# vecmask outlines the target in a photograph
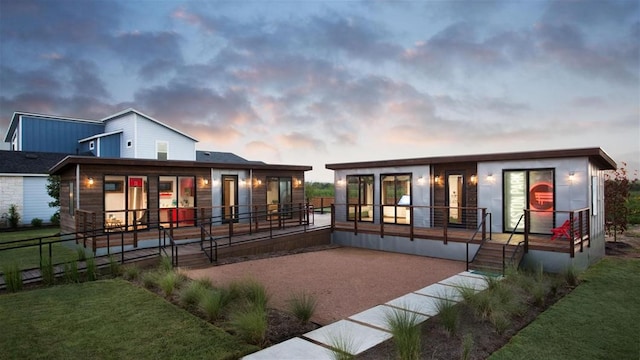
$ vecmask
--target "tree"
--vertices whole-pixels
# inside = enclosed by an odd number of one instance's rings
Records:
[[[617,241],[617,235],[622,234],[626,231],[628,223],[629,209],[628,203],[630,194],[631,183],[627,176],[626,163],[622,162],[622,166],[615,171],[609,174],[605,174],[604,190],[605,204],[605,230],[608,235],[614,235],[614,241]]]
[[[47,180],[47,184],[46,186],[48,195],[55,200],[48,203],[49,207],[58,208],[58,210],[53,214],[51,218],[51,222],[55,225],[59,225],[60,213],[59,209],[60,203],[60,176],[49,176]]]

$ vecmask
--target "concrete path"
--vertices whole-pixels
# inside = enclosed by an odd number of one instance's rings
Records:
[[[482,275],[465,271],[441,281],[392,300],[384,304],[376,306],[305,334],[299,337],[288,340],[244,357],[245,360],[300,359],[325,359],[330,360],[335,358],[332,348],[338,347],[348,352],[352,355],[357,355],[391,338],[391,334],[385,320],[387,316],[395,311],[409,311],[415,313],[420,323],[426,321],[431,317],[437,315],[437,304],[444,299],[457,302],[462,300],[457,287],[473,288],[476,292],[486,289],[487,283]]]

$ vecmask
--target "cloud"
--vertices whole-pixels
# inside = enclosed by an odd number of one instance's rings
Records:
[[[251,141],[244,146],[248,159],[259,159],[262,161],[274,163],[280,163],[282,158],[279,149],[276,147],[263,141]]]
[[[278,136],[277,141],[278,145],[288,148],[294,148],[310,150],[322,152],[326,152],[326,147],[325,142],[308,134],[297,132],[291,132],[293,133],[283,134]]]

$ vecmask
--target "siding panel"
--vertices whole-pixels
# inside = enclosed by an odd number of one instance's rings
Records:
[[[44,223],[49,223],[51,217],[58,209],[49,207],[48,203],[55,200],[49,196],[46,189],[47,177],[25,177],[23,182],[24,202],[24,212],[22,215],[24,224],[30,224],[33,218],[40,218]]]

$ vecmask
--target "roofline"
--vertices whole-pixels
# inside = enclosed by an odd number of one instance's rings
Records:
[[[616,170],[617,166],[616,162],[600,148],[582,148],[578,149],[550,150],[519,152],[471,155],[447,156],[416,158],[389,160],[325,164],[325,168],[332,170],[389,167],[426,165],[448,163],[477,162],[485,162],[515,160],[538,159],[564,158],[573,157],[587,157],[598,165],[602,170]]]
[[[28,116],[55,119],[70,121],[83,122],[87,122],[99,124],[103,122],[99,120],[85,119],[68,117],[52,115],[34,113],[24,112],[14,112],[11,119],[7,132],[5,136],[4,142],[10,142],[9,135],[13,131],[9,131],[14,127],[14,122],[17,122],[17,117],[22,116]]]
[[[121,128],[120,130],[110,131],[112,132],[103,133],[95,135],[82,139],[78,140],[78,143],[80,143],[91,140],[119,133],[123,133],[123,131]]]
[[[130,113],[133,113],[137,115],[142,116],[162,126],[167,128],[188,138],[196,142],[199,142],[199,140],[189,135],[170,126],[156,119],[137,110],[133,108],[129,108],[114,114],[102,119],[103,122],[121,117]]]
[[[136,159],[126,158],[112,158],[83,156],[69,155],[60,161],[49,170],[49,173],[53,175],[60,172],[69,166],[76,165],[101,165],[105,164],[123,166],[155,166],[193,168],[212,168],[231,169],[254,170],[279,170],[302,171],[311,171],[313,166],[301,165],[268,164],[240,163],[226,163],[204,162],[177,160]]]

